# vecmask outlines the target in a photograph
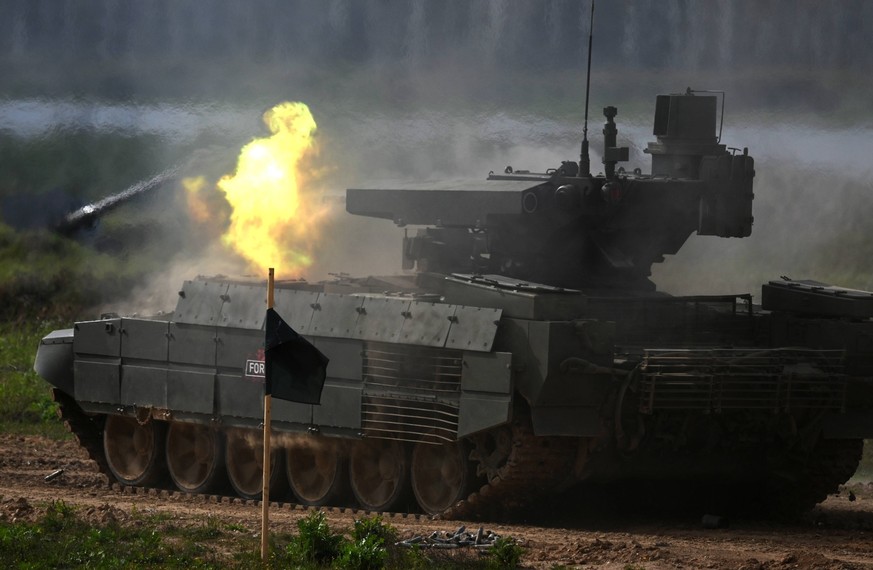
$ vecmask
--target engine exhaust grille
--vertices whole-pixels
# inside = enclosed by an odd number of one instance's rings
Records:
[[[699,350],[651,349],[645,351],[640,386],[640,412],[647,413],[663,410],[696,410],[716,413],[725,410],[769,410],[775,412],[786,412],[799,409],[844,410],[847,383],[843,361],[844,353],[840,350],[817,350],[796,348],[758,350],[722,349]]]
[[[382,343],[365,343],[363,356],[362,430],[365,436],[377,438],[438,443],[455,440],[457,435],[460,394],[462,353],[455,350]]]

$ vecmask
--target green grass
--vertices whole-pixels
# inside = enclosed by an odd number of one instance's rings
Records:
[[[86,253],[80,245],[44,232],[18,233],[0,224],[0,340],[0,432],[33,433],[59,437],[66,432],[56,416],[55,404],[50,400],[49,385],[33,371],[34,360],[40,339],[52,330],[70,326],[70,321],[93,293],[75,284],[76,280],[89,270],[89,263],[82,263]]]
[[[377,517],[356,521],[348,536],[329,527],[322,512],[314,512],[298,521],[298,534],[274,534],[271,538],[271,554],[268,566],[262,563],[259,550],[260,539],[239,525],[225,523],[216,517],[206,517],[200,524],[182,523],[163,513],[149,514],[133,512],[126,522],[91,523],[75,508],[61,501],[35,507],[40,514],[33,523],[0,521],[0,563],[5,568],[88,568],[115,569],[144,567],[157,568],[280,568],[366,570],[422,570],[426,568],[491,570],[516,568],[523,550],[511,540],[505,540],[481,555],[469,548],[449,553],[396,547],[397,531]]]
[[[147,208],[133,208],[133,213],[123,217],[113,214],[107,217],[95,237],[85,236],[80,240],[65,238],[46,229],[17,232],[8,226],[0,223],[0,322],[24,322],[48,318],[70,321],[94,305],[122,298],[149,275],[165,268],[168,258],[167,250],[173,245],[162,239],[160,232],[153,232],[153,240],[147,240],[148,227],[156,221],[148,216],[158,215]]]
[[[88,308],[102,301],[122,297],[149,271],[160,265],[156,255],[146,252],[125,257],[102,253],[78,242],[43,231],[16,232],[7,226],[0,224],[0,432],[41,434],[60,438],[66,433],[56,416],[56,408],[50,397],[50,386],[32,370],[40,339],[53,330],[70,327],[75,319],[97,317]]]
[[[159,568],[216,568],[223,567],[204,541],[218,539],[187,538],[183,540],[175,540],[164,537],[155,527],[127,527],[114,523],[95,526],[82,519],[74,509],[62,502],[51,503],[37,522],[0,522],[0,560],[6,568],[135,568],[145,566]]]
[[[154,268],[158,262],[148,263],[144,256],[117,256],[95,250],[76,241],[64,238],[45,230],[18,232],[0,223],[0,317],[0,321],[26,324],[37,320],[49,318],[68,320],[82,312],[84,308],[106,299],[122,295],[147,271]]]
[[[68,435],[56,415],[56,406],[50,397],[49,384],[33,371],[33,363],[37,347],[41,338],[50,331],[61,327],[61,322],[50,320],[32,320],[19,323],[11,322],[0,322],[0,432],[38,434],[58,438]]]

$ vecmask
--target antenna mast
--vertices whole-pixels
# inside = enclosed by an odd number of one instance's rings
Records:
[[[589,100],[590,86],[591,64],[593,36],[594,5],[595,1],[591,0],[591,8],[589,32],[588,54],[586,84],[585,107],[583,134],[583,139],[581,145],[581,149],[579,169],[580,176],[591,177],[590,167],[589,144],[587,135],[588,133],[588,122]]]

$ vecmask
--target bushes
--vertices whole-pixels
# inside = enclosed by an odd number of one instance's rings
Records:
[[[523,550],[513,539],[506,537],[499,537],[488,551],[489,558],[487,562],[487,567],[496,570],[518,568]]]
[[[362,570],[443,568],[447,570],[457,568],[472,568],[500,570],[518,567],[523,550],[513,539],[501,538],[480,557],[476,551],[464,550],[427,552],[418,548],[408,548],[396,546],[398,537],[396,529],[382,520],[378,515],[355,521],[349,539],[331,530],[323,512],[313,511],[306,517],[298,521],[299,534],[292,539],[277,562],[280,566],[287,565],[297,568],[336,568],[346,570]]]
[[[323,512],[313,511],[306,517],[298,521],[299,534],[295,536],[286,548],[286,553],[293,564],[308,567],[323,567],[330,566],[354,570],[377,570],[385,567],[388,556],[388,546],[392,546],[397,534],[390,525],[385,525],[378,515],[368,519],[355,520],[351,540],[347,540],[340,534],[333,532],[327,523]]]
[[[335,533],[330,529],[322,512],[313,510],[307,517],[299,520],[297,524],[299,533],[286,548],[286,552],[294,563],[312,567],[328,565],[334,561],[339,555],[344,542],[343,536]]]

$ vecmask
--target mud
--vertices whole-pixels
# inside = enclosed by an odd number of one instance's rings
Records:
[[[778,569],[854,569],[873,568],[873,483],[855,483],[844,487],[801,519],[789,522],[750,520],[720,520],[724,528],[704,528],[702,517],[707,513],[666,512],[660,516],[648,510],[643,514],[624,507],[620,511],[584,512],[581,505],[579,516],[550,520],[548,514],[539,514],[535,524],[484,524],[488,530],[518,539],[526,549],[522,561],[525,567],[543,569],[558,565],[596,569],[650,569],[734,568],[739,570]],[[134,513],[159,513],[173,518],[175,524],[201,525],[205,517],[214,516],[249,529],[253,535],[260,531],[260,509],[255,502],[216,496],[193,497],[170,491],[122,489],[109,483],[73,441],[57,441],[34,436],[0,435],[0,521],[33,520],[40,516],[51,501],[60,500],[76,507],[78,514],[94,524],[138,524]],[[386,519],[399,530],[401,538],[457,528],[465,521],[436,521],[423,517],[386,514]],[[301,507],[282,502],[270,511],[271,532],[295,532],[297,520],[307,513]],[[337,528],[347,528],[364,514],[350,509],[330,509],[326,511],[329,522]],[[48,482],[45,477],[62,468],[64,472]],[[468,522],[467,526],[474,529],[482,523]]]

